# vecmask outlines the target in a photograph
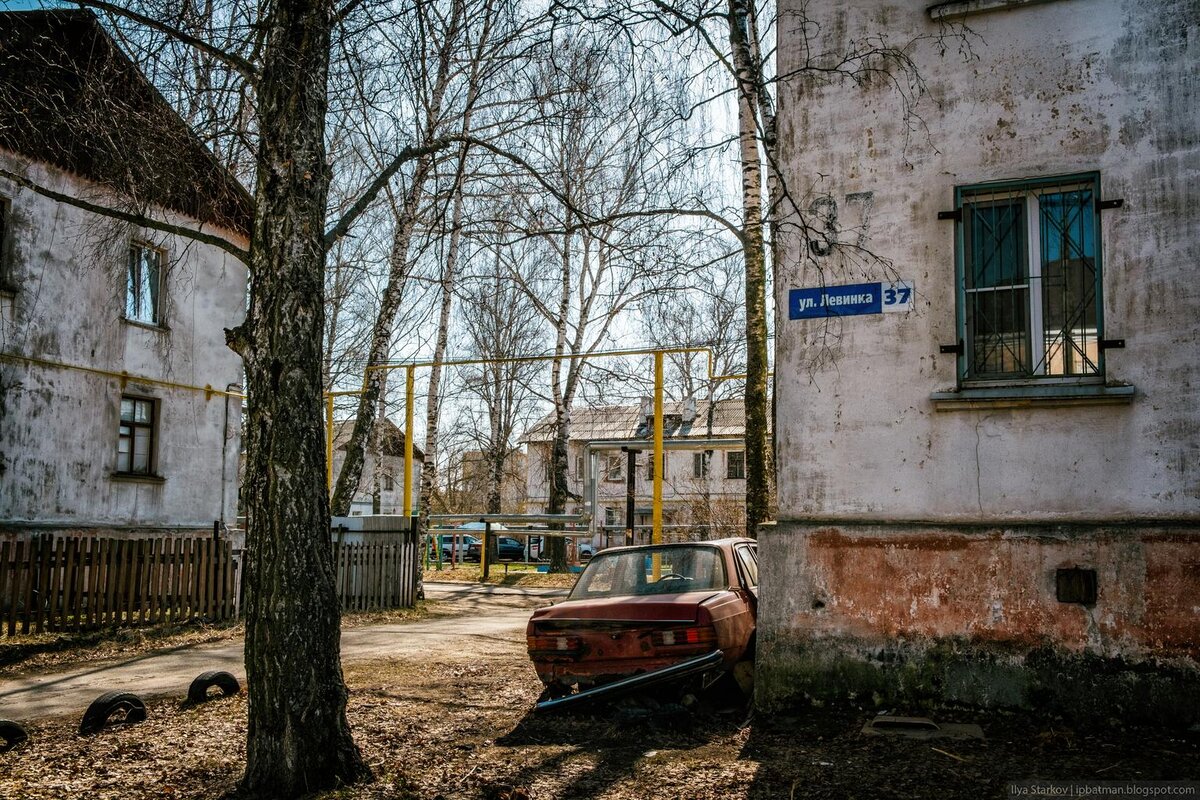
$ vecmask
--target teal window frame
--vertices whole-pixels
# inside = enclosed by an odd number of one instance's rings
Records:
[[[1098,345],[1104,335],[1102,239],[1100,215],[1097,206],[1100,196],[1100,176],[1098,172],[1081,173],[963,185],[955,188],[955,207],[961,214],[955,227],[956,273],[956,327],[963,349],[958,359],[958,383],[962,388],[998,386],[1064,384],[1070,385],[1103,384],[1105,380],[1104,350]],[[1068,374],[1045,374],[1046,354],[1044,344],[1045,327],[1035,334],[1035,295],[1038,304],[1036,314],[1039,319],[1044,307],[1043,286],[1034,289],[1035,281],[1040,279],[1040,269],[1046,262],[1044,253],[1046,237],[1038,217],[1037,276],[1033,276],[1033,251],[1027,229],[1025,236],[1026,284],[1025,315],[1027,362],[1023,371],[1008,373],[975,373],[974,333],[968,326],[969,293],[967,270],[967,226],[972,223],[969,208],[978,197],[980,205],[989,201],[988,195],[1032,196],[1049,187],[1088,184],[1092,202],[1087,212],[1091,215],[1092,257],[1094,268],[1094,328],[1095,360],[1081,353],[1086,362],[1095,364],[1095,372]],[[1039,359],[1034,361],[1035,341],[1043,344]],[[1027,216],[1023,224],[1030,225]],[[1058,346],[1066,349],[1067,343]]]

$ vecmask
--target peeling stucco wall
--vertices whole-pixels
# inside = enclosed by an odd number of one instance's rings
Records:
[[[241,382],[240,359],[225,346],[223,330],[244,319],[247,267],[219,249],[106,218],[0,181],[0,193],[12,199],[8,270],[16,291],[0,297],[0,352],[220,390]],[[4,410],[0,426],[0,522],[6,527],[36,526],[171,527],[209,529],[215,520],[235,521],[237,456],[240,448],[240,400],[128,381],[123,390],[119,378],[0,360]],[[122,321],[129,240],[147,241],[167,251],[164,331]],[[160,482],[115,478],[120,397],[123,393],[157,399],[159,416],[155,460]],[[51,189],[94,202],[105,201],[98,188],[57,170],[0,150],[0,165]],[[176,216],[171,223],[193,224]]]
[[[947,641],[988,654],[1011,648],[1017,662],[1044,646],[1065,659],[1170,660],[1179,677],[1164,686],[1195,686],[1200,619],[1200,282],[1200,17],[1192,0],[1060,0],[965,16],[952,29],[931,21],[922,5],[880,1],[847,5],[780,3],[779,72],[786,75],[813,58],[876,35],[904,48],[924,86],[885,80],[819,82],[800,78],[781,84],[779,106],[782,175],[816,237],[811,244],[790,233],[776,281],[776,365],[779,526],[763,535],[762,676],[769,703],[812,692],[812,653],[841,654],[869,671],[825,665],[817,673],[896,677]],[[957,387],[957,358],[938,349],[957,340],[954,223],[936,215],[954,207],[956,186],[1097,171],[1103,199],[1124,199],[1124,208],[1100,212],[1105,337],[1126,339],[1126,348],[1106,353],[1106,381],[1137,388],[1131,404],[937,410],[930,395]],[[913,279],[918,300],[911,312],[824,320],[787,320],[789,288]],[[1098,569],[1100,600],[1091,611],[1055,601],[1052,576],[1064,563]],[[849,693],[854,681],[817,684]]]

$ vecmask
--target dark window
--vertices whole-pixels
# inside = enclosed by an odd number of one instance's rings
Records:
[[[611,455],[606,457],[605,481],[619,481],[623,480],[623,455]]]
[[[655,476],[654,469],[654,456],[653,452],[649,452],[647,457],[646,478],[649,481],[653,481]],[[663,454],[664,476],[664,481],[668,472],[668,453],[664,452]]]
[[[11,211],[11,201],[7,198],[0,195],[0,290],[13,288],[15,283],[11,271],[8,257],[10,244],[9,239],[9,234]]]
[[[1101,289],[1097,178],[1093,176],[974,187],[961,190],[962,218],[959,266],[965,349],[962,376],[968,381],[1101,377],[1102,369],[1099,343],[1102,336]]]
[[[727,479],[745,479],[745,456],[744,451],[731,451],[726,454],[727,470]]]
[[[708,473],[709,458],[711,454],[711,450],[693,454],[693,478],[700,478],[707,477]]]
[[[163,251],[145,244],[135,242],[130,246],[126,288],[126,300],[125,317],[129,320],[158,326],[162,321],[160,304],[162,278],[165,256]]]
[[[154,453],[157,423],[155,401],[150,399],[123,396],[121,400],[117,463],[117,473],[148,475],[154,474]]]
[[[389,473],[384,472],[383,477],[383,487],[385,491],[392,491],[394,488],[394,481],[393,476]]]

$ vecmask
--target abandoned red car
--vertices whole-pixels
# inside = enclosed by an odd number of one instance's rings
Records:
[[[715,541],[615,548],[596,553],[565,601],[533,613],[527,628],[528,651],[536,671],[546,688],[538,708],[642,689],[660,683],[681,681],[692,676],[702,676],[705,684],[731,670],[745,689],[753,667],[759,567],[755,540],[738,538]]]

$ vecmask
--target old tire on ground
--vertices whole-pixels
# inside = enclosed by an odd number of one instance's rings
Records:
[[[82,736],[97,732],[105,727],[113,716],[119,713],[124,715],[120,722],[124,724],[131,724],[144,721],[147,716],[144,702],[135,694],[120,691],[105,693],[92,702],[83,715],[79,731]]]
[[[237,695],[240,691],[239,681],[231,673],[224,671],[210,671],[201,674],[194,679],[188,689],[187,703],[191,705],[203,703],[212,698],[208,695],[208,690],[213,687],[217,687],[220,691],[222,696],[230,696]]]
[[[14,748],[28,739],[28,735],[23,726],[16,722],[9,720],[0,719],[0,752],[6,752]]]

